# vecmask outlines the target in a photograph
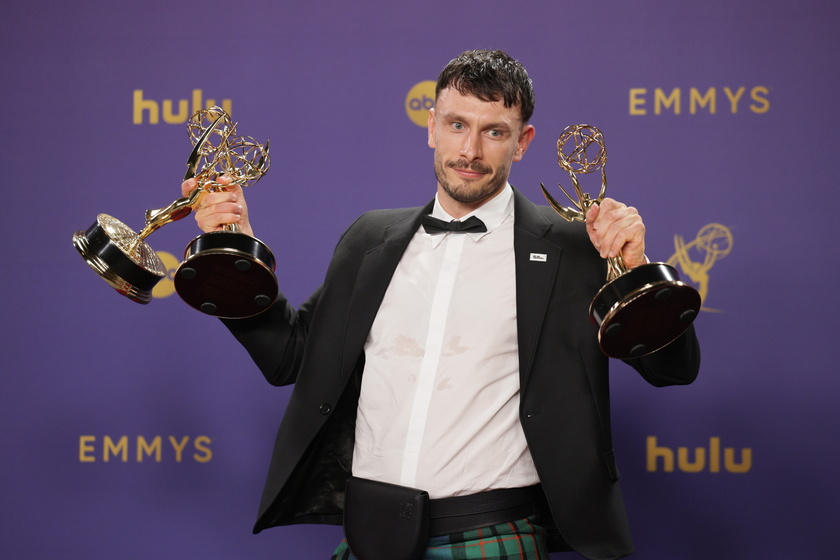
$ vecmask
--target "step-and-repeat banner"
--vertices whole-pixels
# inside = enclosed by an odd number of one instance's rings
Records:
[[[537,92],[536,137],[523,161],[514,165],[511,182],[533,200],[543,201],[538,184],[571,186],[557,162],[556,139],[567,124],[588,123],[604,131],[609,195],[636,206],[646,219],[649,257],[671,263],[704,297],[696,324],[704,353],[701,374],[692,386],[655,390],[619,361],[612,367],[613,433],[639,559],[829,558],[840,548],[836,475],[838,420],[837,232],[840,80],[836,71],[840,7],[826,0],[531,2],[474,1],[364,2],[82,1],[9,0],[3,4],[0,139],[3,183],[2,372],[0,379],[0,557],[11,559],[76,558],[326,559],[342,535],[338,527],[291,526],[250,535],[275,433],[292,389],[270,387],[220,322],[187,306],[174,291],[172,274],[198,231],[192,217],[167,225],[146,239],[170,270],[145,306],[122,297],[96,276],[75,250],[70,238],[105,212],[139,231],[147,209],[162,208],[180,196],[179,186],[192,145],[185,124],[192,111],[216,104],[229,110],[241,133],[271,143],[272,166],[264,179],[246,190],[256,234],[274,250],[280,287],[296,305],[318,286],[340,233],[365,209],[420,205],[434,196],[432,158],[424,128],[437,73],[456,54],[471,48],[503,48],[529,68]]]

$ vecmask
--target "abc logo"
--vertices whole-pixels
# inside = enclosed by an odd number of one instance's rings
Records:
[[[160,257],[167,271],[167,276],[162,279],[152,290],[152,296],[157,299],[169,297],[175,292],[174,279],[175,272],[180,264],[180,261],[173,255],[164,251],[157,251],[158,256]]]
[[[407,95],[405,102],[406,113],[412,122],[421,127],[426,127],[428,122],[429,110],[433,108],[434,103],[436,81],[422,81],[411,88]]]

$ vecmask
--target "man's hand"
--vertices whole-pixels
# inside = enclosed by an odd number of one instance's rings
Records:
[[[609,198],[604,198],[599,205],[594,205],[587,210],[586,219],[586,228],[591,241],[603,258],[614,257],[621,255],[628,269],[641,265],[646,263],[645,250],[645,226],[637,210],[633,208]]]
[[[195,219],[200,229],[206,232],[221,230],[225,225],[234,223],[238,224],[243,233],[253,236],[253,232],[249,222],[247,205],[241,185],[229,185],[228,190],[217,192],[208,192],[194,210]],[[182,194],[186,198],[197,186],[196,179],[188,179],[181,184]],[[222,177],[217,182],[224,184],[228,183],[229,179]]]

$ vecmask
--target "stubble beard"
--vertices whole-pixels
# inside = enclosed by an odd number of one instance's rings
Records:
[[[499,192],[507,184],[507,167],[502,167],[490,176],[484,185],[476,185],[477,181],[468,181],[458,184],[448,181],[446,174],[446,167],[454,169],[468,169],[482,173],[491,173],[492,169],[479,162],[469,163],[465,160],[450,161],[445,163],[436,153],[434,163],[435,174],[438,183],[451,198],[459,203],[470,204],[486,200]]]

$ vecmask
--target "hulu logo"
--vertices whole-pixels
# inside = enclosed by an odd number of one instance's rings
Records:
[[[721,449],[720,437],[710,437],[708,448],[700,447],[695,448],[692,456],[688,447],[679,447],[675,450],[665,446],[659,446],[655,436],[647,436],[647,472],[656,472],[661,464],[663,472],[675,472],[675,455],[677,468],[682,472],[691,473],[708,472],[715,473],[722,472],[721,468],[730,473],[746,473],[752,468],[752,448],[742,448],[740,452],[740,460],[736,462],[736,449],[728,447]]]
[[[193,89],[191,99],[171,100],[166,98],[160,102],[143,98],[143,90],[138,89],[133,91],[133,124],[144,124],[144,117],[148,117],[147,124],[159,124],[161,117],[166,124],[181,124],[186,123],[190,115],[200,110],[209,108],[218,105],[214,99],[202,100],[203,94],[202,89]],[[232,114],[232,100],[224,99],[220,105],[228,114]]]

